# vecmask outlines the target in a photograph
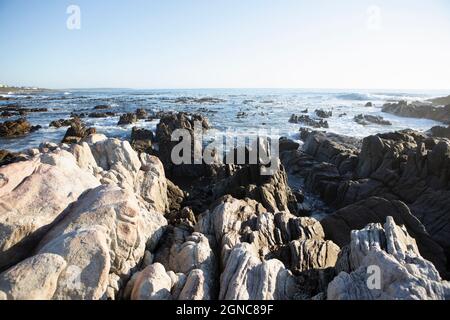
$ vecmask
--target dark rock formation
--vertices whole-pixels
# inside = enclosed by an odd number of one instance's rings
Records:
[[[355,122],[362,125],[367,125],[370,123],[372,123],[382,125],[392,125],[392,123],[390,121],[382,119],[384,118],[380,116],[368,115],[358,114],[360,115],[355,116],[354,119]]]
[[[283,152],[282,157],[284,165],[290,168],[290,172],[296,174],[305,179],[306,188],[318,194],[330,205],[336,208],[341,208],[371,197],[380,197],[390,201],[399,200],[406,204],[413,215],[423,224],[433,240],[439,244],[444,250],[448,259],[450,255],[450,225],[445,222],[449,219],[450,197],[450,142],[445,139],[432,139],[421,133],[409,130],[395,132],[366,137],[363,141],[361,151],[350,148],[348,144],[340,143],[338,139],[329,137],[322,133],[305,131],[302,137],[306,141],[303,148],[312,158],[307,158],[299,152]]]
[[[13,137],[25,135],[30,133],[31,132],[38,130],[42,127],[40,126],[32,126],[26,119],[22,118],[20,118],[20,119],[12,121],[6,121],[2,123],[0,123],[0,137]]]
[[[132,128],[131,137],[131,145],[133,149],[139,152],[153,153],[152,152],[152,141],[154,140],[154,136],[152,131],[147,129],[135,127]]]
[[[140,108],[138,109],[137,109],[135,113],[136,113],[137,120],[138,119],[140,120],[148,118],[148,112],[144,109]]]
[[[296,150],[299,148],[300,144],[289,139],[281,137],[279,141],[279,152],[281,153],[285,151],[292,150]]]
[[[217,98],[209,97],[196,98],[192,97],[181,97],[174,100],[175,103],[184,104],[216,104],[220,103],[225,102],[225,100]]]
[[[131,124],[137,122],[138,119],[136,114],[134,113],[128,113],[121,115],[119,120],[118,125],[126,125]]]
[[[89,119],[90,118],[101,118],[114,117],[116,114],[113,112],[92,112],[88,114]]]
[[[329,128],[329,123],[325,120],[319,119],[321,120],[316,120],[311,118],[307,115],[297,115],[293,114],[289,120],[290,123],[297,123],[312,127],[313,128]]]
[[[443,106],[450,105],[450,96],[445,96],[447,97],[441,97],[428,100],[434,104],[434,105],[438,105]]]
[[[445,107],[439,107],[433,106],[429,104],[417,103],[413,103],[409,104],[405,101],[401,101],[397,103],[389,103],[384,105],[382,111],[404,117],[420,118],[424,118],[442,122],[446,123],[450,123],[450,105],[446,105]]]
[[[86,128],[83,122],[79,119],[75,118],[72,123],[71,125],[66,132],[66,133],[62,141],[64,143],[78,143],[81,139],[85,138],[91,134],[97,133],[95,128]]]
[[[325,238],[332,241],[341,247],[347,245],[350,241],[351,231],[361,229],[370,223],[384,223],[387,217],[391,216],[398,225],[404,225],[410,234],[416,241],[422,256],[433,263],[442,276],[446,276],[446,258],[442,248],[429,235],[420,221],[412,215],[409,209],[403,202],[396,200],[387,200],[383,198],[371,197],[341,209],[321,220],[321,223],[325,233]]]
[[[95,110],[102,110],[109,109],[112,107],[109,105],[98,105],[93,108]]]
[[[322,118],[327,118],[332,117],[332,111],[325,111],[321,109],[317,109],[316,111],[315,109],[315,113],[317,117]]]
[[[54,128],[66,127],[70,126],[76,122],[79,121],[79,118],[72,118],[70,119],[63,119],[55,120],[51,122],[50,121],[49,127],[56,127]]]
[[[2,166],[17,162],[18,161],[22,161],[27,159],[19,154],[11,152],[7,150],[0,149],[0,166]]]
[[[430,129],[430,133],[433,137],[442,138],[446,138],[450,139],[450,126],[446,127],[439,126],[435,126]]]
[[[172,141],[171,138],[173,132],[178,129],[185,129],[191,135],[192,145],[194,142],[194,138],[193,140],[195,122],[198,122],[200,130],[205,130],[209,128],[209,124],[206,118],[200,115],[190,115],[186,113],[177,113],[175,114],[166,114],[162,116],[156,130],[156,140],[158,143],[158,155],[164,165],[166,173],[169,177],[174,176],[189,178],[197,178],[205,175],[205,166],[202,164],[194,164],[193,156],[194,154],[194,147],[191,148],[191,164],[187,164],[173,165],[171,158],[172,149],[179,143],[176,141]]]

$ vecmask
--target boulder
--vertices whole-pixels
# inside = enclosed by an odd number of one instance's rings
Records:
[[[119,120],[118,125],[128,125],[137,122],[138,119],[136,114],[134,113],[127,113],[122,115],[121,115]]]
[[[169,252],[156,252],[156,258],[157,262],[147,267],[137,275],[131,284],[131,298],[138,300],[158,299],[165,300],[179,299],[182,300],[208,300],[216,297],[217,261],[206,237],[199,233],[192,233],[191,236],[176,230],[171,240],[167,239],[173,244],[166,246],[170,248]],[[164,246],[168,243],[164,241]],[[161,257],[167,254],[167,257]]]
[[[30,160],[14,163],[0,168],[1,183],[0,184],[0,269],[11,265],[26,257],[30,251],[69,204],[77,200],[83,192],[100,184],[96,178],[79,167],[73,155],[66,151],[59,150],[51,153],[40,154]]]
[[[317,109],[316,111],[315,109],[315,113],[317,117],[322,118],[327,118],[332,117],[332,111],[325,111],[321,109]]]
[[[6,300],[50,300],[53,296],[56,290],[58,279],[63,270],[67,267],[66,261],[59,255],[47,253],[28,258],[8,270],[0,275],[0,296],[3,291]]]
[[[284,267],[283,263],[278,260],[274,259],[266,261],[261,261],[254,249],[250,244],[242,243],[233,248],[230,254],[223,272],[220,278],[220,288],[219,299],[224,300],[288,300],[293,298],[296,290],[296,281],[291,272]]]
[[[380,224],[370,224],[360,231],[352,231],[351,241],[347,250],[339,259],[338,264],[341,272],[329,285],[327,291],[327,298],[331,300],[390,300],[394,299],[407,300],[446,300],[450,298],[450,283],[442,280],[432,263],[422,258],[415,241],[408,233],[406,229],[397,225],[392,217],[387,217],[384,226]]]
[[[74,118],[64,137],[62,141],[62,143],[76,143],[90,135],[96,133],[96,129],[94,128],[86,128],[83,122],[78,118]]]
[[[10,121],[6,121],[2,123],[0,123],[0,137],[13,137],[25,135],[37,130],[40,129],[40,126],[31,126],[31,125],[26,119],[22,118],[19,118],[21,119]]]
[[[140,152],[152,153],[152,142],[154,139],[153,133],[151,130],[135,127],[132,128],[131,137],[131,145],[135,151]]]
[[[380,116],[368,115],[359,114],[354,117],[354,121],[359,124],[363,125],[367,125],[371,123],[381,125],[386,125],[388,126],[393,124],[390,121],[386,120],[384,120],[384,118]]]
[[[212,187],[213,191],[213,197],[217,199],[224,195],[229,194],[238,199],[249,198],[253,199],[260,203],[268,210],[273,212],[280,211],[296,211],[295,205],[296,203],[295,197],[288,185],[287,179],[287,175],[284,168],[277,158],[277,171],[272,175],[265,175],[261,174],[262,165],[247,165],[237,170],[229,177],[220,181]]]
[[[447,260],[444,254],[442,247],[433,240],[420,221],[412,215],[408,207],[400,201],[396,200],[387,200],[383,198],[372,197],[341,209],[321,220],[321,224],[325,233],[325,238],[331,240],[341,247],[347,245],[351,240],[351,234],[352,230],[358,230],[363,228],[370,223],[383,223],[389,215],[397,224],[404,225],[410,235],[416,239],[420,253],[427,259],[432,261],[443,277],[447,276],[446,264]]]
[[[115,186],[99,186],[83,194],[78,201],[69,206],[64,212],[64,216],[45,236],[40,242],[33,258],[39,261],[44,256],[51,254],[61,257],[48,265],[48,269],[58,271],[59,275],[47,274],[42,270],[43,276],[54,278],[53,289],[50,299],[95,299],[116,298],[118,292],[125,282],[144,256],[145,248],[153,251],[161,236],[166,222],[160,213],[146,210],[133,193]],[[9,296],[16,290],[13,277],[9,276],[10,272],[20,267],[22,277],[36,277],[34,265],[26,260],[0,276],[9,279],[0,289]],[[33,287],[29,284],[31,292],[36,292],[47,288]],[[22,292],[22,297],[31,298],[26,292]]]
[[[329,128],[329,125],[327,121],[322,119],[318,120],[313,119],[308,115],[298,115],[292,114],[289,120],[290,123],[296,123],[305,125],[314,128]]]
[[[420,103],[414,102],[409,104],[405,101],[400,101],[396,103],[388,103],[384,105],[382,111],[385,112],[404,117],[421,118],[429,119],[446,123],[450,123],[450,104],[443,107],[437,106],[433,106],[428,103]]]

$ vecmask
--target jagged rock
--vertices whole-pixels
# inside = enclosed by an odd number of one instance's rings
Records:
[[[12,121],[6,121],[2,123],[0,123],[0,137],[12,137],[25,135],[30,133],[31,132],[38,130],[42,127],[38,126],[31,126],[31,125],[26,119],[22,118],[20,118],[20,119]]]
[[[134,282],[133,288],[131,294],[131,300],[172,300],[171,290],[172,286],[172,280],[166,271],[163,265],[158,263],[156,263],[147,267],[142,271],[138,273]]]
[[[297,150],[300,146],[300,144],[296,142],[286,138],[280,138],[279,143],[279,152],[281,153],[285,151]]]
[[[86,128],[85,126],[79,118],[74,118],[64,137],[62,141],[62,143],[76,143],[92,134],[96,134],[96,129],[94,128]]]
[[[169,212],[177,212],[181,210],[181,205],[185,197],[185,195],[183,191],[177,186],[174,183],[167,179],[167,196],[169,205],[168,208]]]
[[[38,260],[43,256],[50,254],[58,255],[65,264],[61,271],[57,266],[49,263],[48,268],[60,272],[55,277],[54,291],[51,295],[51,299],[94,299],[115,298],[119,288],[144,256],[145,248],[153,250],[162,234],[166,222],[160,213],[145,210],[133,193],[114,186],[99,186],[82,195],[79,200],[67,208],[64,213],[64,218],[60,221],[47,233],[38,246],[34,258]],[[21,277],[33,277],[34,265],[26,260],[13,268],[21,267]],[[14,283],[8,275],[10,271],[5,272],[9,280],[1,289],[8,295],[16,289]],[[40,291],[40,287],[29,287],[34,292]],[[27,293],[21,292],[24,297],[31,298]]]
[[[138,120],[139,119],[146,119],[148,116],[148,114],[146,110],[141,108],[137,109],[135,113]]]
[[[119,120],[118,125],[126,125],[131,124],[137,122],[138,119],[136,114],[134,113],[128,113],[121,115]]]
[[[371,102],[367,102],[365,105],[365,107],[373,107],[373,103]]]
[[[195,269],[190,272],[181,291],[178,298],[180,300],[212,300],[210,285],[211,282],[205,279],[205,276],[203,271],[199,269]]]
[[[450,155],[450,142],[445,139],[433,139],[422,133],[411,130],[403,130],[395,132],[366,137],[363,141],[360,153],[356,150],[354,156],[350,156],[351,162],[343,162],[351,165],[337,167],[337,172],[332,166],[316,163],[320,161],[331,162],[335,165],[340,163],[337,159],[345,159],[345,153],[338,150],[344,145],[340,140],[337,147],[327,147],[325,152],[318,152],[323,146],[332,145],[336,140],[320,133],[313,133],[305,132],[302,136],[307,138],[303,148],[315,157],[311,160],[298,152],[282,152],[283,163],[290,169],[290,173],[298,175],[306,180],[305,186],[320,194],[326,200],[329,205],[340,208],[374,196],[384,198],[388,200],[400,200],[408,206],[411,213],[421,221],[430,235],[444,250],[448,260],[450,256],[450,244],[449,240],[450,230],[445,222],[448,217],[449,189]],[[435,263],[442,276],[446,278],[445,268],[441,267],[446,263],[435,261],[433,257],[425,256]],[[339,158],[331,156],[337,154]]]
[[[436,107],[426,103],[411,103],[409,104],[405,101],[400,101],[397,103],[388,103],[384,105],[382,111],[404,117],[420,118],[424,118],[442,122],[446,123],[450,123],[450,105],[446,105],[445,107]]]
[[[289,270],[284,267],[283,263],[276,259],[272,259],[267,261],[261,261],[251,245],[246,243],[242,243],[234,247],[230,254],[223,272],[220,278],[220,288],[219,299],[230,300],[285,300],[292,299],[297,288],[295,279]]]
[[[242,199],[247,197],[255,200],[259,202],[268,210],[273,212],[280,211],[295,211],[295,206],[296,200],[287,182],[287,174],[277,158],[277,169],[275,173],[271,175],[261,175],[261,165],[247,165],[236,171],[232,176],[217,183],[213,188],[213,194],[216,199],[224,195],[230,194],[236,198]]]
[[[290,123],[297,123],[312,127],[313,128],[329,128],[329,126],[328,122],[322,119],[318,120],[316,120],[311,118],[307,115],[299,115],[292,114],[291,118],[289,120]]]
[[[10,164],[15,162],[27,160],[27,158],[20,154],[14,153],[7,150],[0,149],[0,166],[2,166]]]
[[[152,299],[155,295],[159,299],[202,300],[208,300],[214,298],[216,289],[215,280],[217,276],[217,261],[206,237],[199,233],[193,233],[188,236],[175,230],[175,236],[172,240],[170,251],[167,256],[161,259],[161,252],[156,252],[156,260],[160,261],[145,269],[137,277],[132,284],[132,299]],[[163,296],[158,295],[158,291],[163,292]],[[171,283],[166,279],[172,279]]]
[[[356,165],[358,151],[355,145],[359,144],[355,139],[331,134],[327,134],[315,131],[302,131],[301,137],[305,142],[303,146],[303,151],[312,156],[318,161],[331,163],[336,166],[340,173],[343,174],[353,170]]]
[[[324,233],[320,223],[314,219],[310,218],[298,218],[286,212],[272,213],[266,211],[260,204],[253,200],[240,200],[227,196],[220,200],[215,208],[202,214],[196,227],[196,231],[200,232],[208,236],[213,247],[217,247],[221,257],[221,264],[222,268],[227,264],[227,260],[231,251],[238,243],[245,242],[250,243],[260,257],[269,259],[276,257],[288,262],[289,258],[285,256],[280,248],[287,246],[291,241],[298,240],[319,239],[323,240]]]
[[[63,270],[67,267],[66,261],[59,255],[47,253],[31,257],[16,265],[0,275],[0,296],[2,292],[5,296],[5,300],[50,300],[53,296],[56,290],[58,279]]]
[[[57,128],[71,126],[76,123],[76,122],[80,120],[75,120],[78,118],[72,118],[70,119],[63,119],[55,120],[51,122],[50,121],[49,127],[53,127]]]
[[[359,231],[353,231],[349,248],[340,258],[339,265],[343,271],[328,285],[327,298],[333,300],[347,300],[351,299],[362,300],[413,299],[425,300],[434,299],[450,299],[450,283],[442,280],[433,264],[423,258],[420,254],[415,241],[408,233],[404,227],[397,226],[392,217],[387,217],[383,228],[380,224],[371,224]],[[378,277],[375,281],[373,277]]]
[[[363,125],[367,125],[370,123],[372,123],[382,125],[392,125],[392,123],[390,121],[386,120],[384,120],[384,118],[380,116],[368,115],[359,114],[354,117],[354,121],[359,124]]]
[[[126,189],[137,193],[144,201],[148,208],[152,208],[159,212],[164,213],[168,209],[167,190],[167,183],[164,172],[164,168],[158,158],[147,154],[143,154],[139,157],[127,141],[122,141],[118,139],[107,139],[106,137],[92,135],[89,143],[81,143],[78,147],[74,147],[72,152],[77,156],[77,160],[80,166],[94,173],[100,180],[104,184],[114,184]]]
[[[450,139],[450,126],[446,127],[439,126],[435,126],[430,129],[431,135],[434,137],[442,138],[446,138]]]
[[[386,220],[386,217],[391,216],[397,224],[404,225],[411,236],[416,239],[421,255],[433,262],[436,267],[444,277],[446,274],[446,258],[442,249],[430,236],[418,219],[413,216],[407,206],[400,201],[394,200],[390,201],[382,198],[372,197],[341,209],[321,220],[326,239],[330,239],[341,247],[347,245],[351,239],[351,231],[361,229],[369,223],[381,223]]]
[[[142,128],[134,127],[132,128],[131,137],[131,147],[138,152],[142,152],[151,153],[152,151],[152,141],[154,140],[153,133],[151,130],[144,129]]]
[[[313,269],[324,269],[334,267],[336,263],[340,249],[336,244],[331,241],[326,241],[317,237],[316,239],[310,239],[296,240],[292,241],[286,246],[284,255],[279,256],[279,259],[291,270],[298,273]]]
[[[315,109],[315,113],[317,117],[322,118],[327,118],[332,117],[332,111],[325,111],[321,109],[317,109],[316,111]]]
[[[42,154],[29,160],[11,164],[0,168],[1,183],[0,192],[0,269],[11,265],[24,258],[68,205],[79,197],[83,192],[100,184],[97,179],[80,168],[71,154],[62,150],[52,153]]]
[[[161,118],[156,130],[156,138],[159,148],[158,155],[164,165],[168,177],[180,177],[186,179],[197,178],[205,176],[207,169],[204,164],[194,164],[194,135],[195,123],[197,123],[200,131],[208,129],[209,125],[207,119],[200,115],[191,115],[182,112],[174,114],[164,114]],[[178,141],[172,141],[172,133],[179,128],[185,130],[190,134],[192,139],[190,160],[190,164],[184,164],[174,165],[171,158],[172,149],[178,144]]]
[[[223,102],[225,102],[225,100],[217,98],[211,97],[204,97],[200,98],[190,97],[179,97],[174,100],[174,103],[187,104],[197,103],[198,104],[215,104]]]

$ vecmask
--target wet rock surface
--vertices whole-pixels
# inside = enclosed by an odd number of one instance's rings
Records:
[[[96,132],[95,128],[87,128],[83,122],[78,118],[74,118],[71,122],[70,126],[67,130],[63,139],[62,140],[63,143],[76,143],[92,134]]]
[[[311,118],[307,115],[297,115],[293,114],[289,120],[290,123],[297,123],[301,124],[315,128],[329,128],[329,125],[327,121],[322,119],[318,120],[313,119]]]
[[[393,124],[389,121],[380,116],[366,115],[361,114],[354,117],[354,121],[359,124],[363,125],[367,125],[371,123],[375,124],[389,126]]]
[[[405,101],[401,101],[397,103],[389,103],[384,105],[382,111],[388,113],[394,114],[398,116],[406,117],[419,118],[424,118],[442,122],[450,124],[450,104],[443,106],[445,107],[438,106],[434,106],[430,104],[418,103],[409,103],[409,104]]]
[[[14,137],[26,135],[41,128],[40,126],[32,126],[26,119],[22,118],[18,119],[19,120],[6,121],[2,123],[0,123],[0,137]]]

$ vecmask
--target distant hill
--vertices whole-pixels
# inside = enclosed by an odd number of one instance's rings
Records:
[[[450,96],[446,96],[448,97],[442,97],[428,100],[430,101],[435,105],[450,105]]]

